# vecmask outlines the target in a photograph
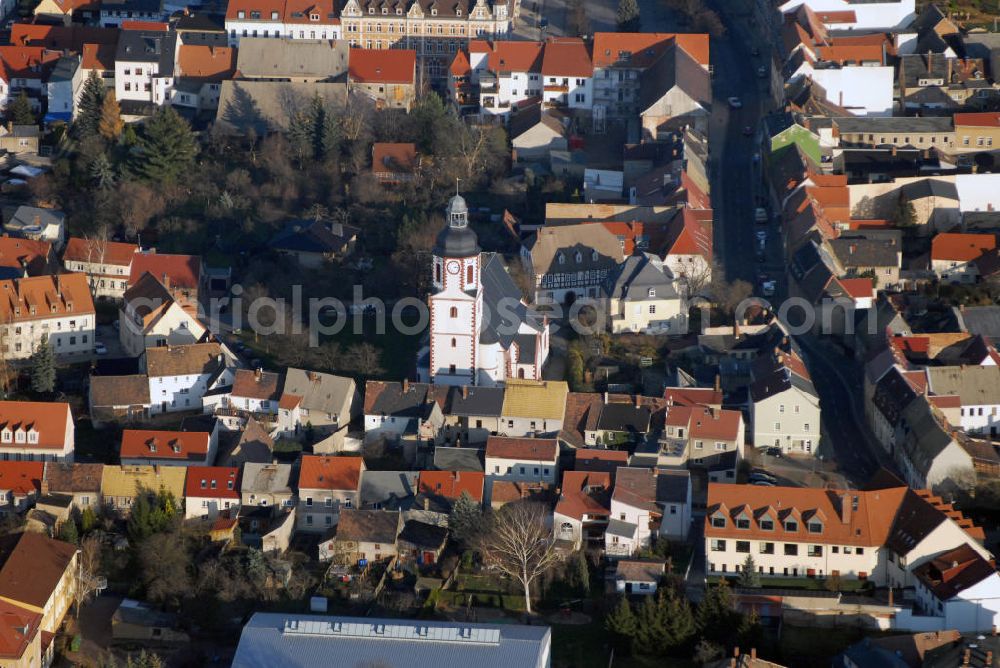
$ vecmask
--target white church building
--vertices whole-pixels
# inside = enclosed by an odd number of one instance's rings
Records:
[[[464,198],[457,194],[450,200],[447,210],[448,226],[439,234],[433,251],[432,272],[433,293],[429,296],[430,330],[428,345],[421,350],[418,359],[418,381],[436,384],[492,386],[503,385],[508,378],[540,379],[549,351],[549,326],[543,316],[530,312],[498,254],[481,252],[476,234],[468,225],[468,209]]]

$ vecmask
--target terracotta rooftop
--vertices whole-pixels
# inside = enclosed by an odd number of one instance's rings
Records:
[[[348,74],[350,82],[370,83],[414,84],[415,79],[416,63],[416,52],[412,50],[390,49],[385,50],[351,48],[349,55],[349,69]]]
[[[94,305],[86,275],[81,273],[70,273],[56,276],[41,276],[10,280],[0,281],[0,317],[6,323],[38,320],[76,315],[91,315],[95,313]]]
[[[139,248],[136,244],[83,238],[77,237],[72,237],[67,241],[63,256],[63,260],[123,266],[128,268]]]
[[[435,471],[425,470],[419,472],[417,485],[419,493],[431,496],[437,496],[452,500],[457,500],[465,492],[478,502],[482,502],[485,476],[482,472],[460,471]]]
[[[321,455],[303,455],[301,462],[301,467],[299,477],[299,489],[346,490],[359,490],[361,474],[365,467],[362,457],[337,457]]]
[[[203,466],[192,466],[187,469],[185,489],[185,498],[189,499],[193,497],[206,498],[240,499],[240,491],[239,468],[235,467]]]
[[[209,451],[210,434],[206,432],[190,432],[159,430],[143,430],[125,429],[122,434],[120,455],[122,459],[135,459],[193,461],[205,461]]]
[[[942,233],[933,237],[931,245],[931,260],[969,262],[976,259],[985,253],[996,248],[996,238],[993,234]]]
[[[0,401],[0,428],[12,431],[11,441],[0,441],[0,448],[5,449],[25,447],[64,450],[67,425],[72,418],[68,403],[54,402]],[[16,434],[18,430],[29,432],[24,440],[18,440]],[[33,429],[37,434],[37,443],[30,443],[30,433]]]
[[[48,538],[38,533],[28,532],[6,538],[0,545],[0,562],[4,563],[0,571],[0,599],[41,609],[46,606],[73,560],[77,550],[73,544]]]
[[[486,453],[487,458],[497,458],[530,461],[555,461],[558,456],[559,449],[556,439],[514,438],[495,436],[490,435],[487,440]]]
[[[6,490],[17,496],[26,496],[40,490],[45,465],[41,462],[26,462],[0,461],[0,490]]]
[[[11,662],[10,665],[26,665],[19,662],[40,629],[41,615],[0,599],[0,658]]]

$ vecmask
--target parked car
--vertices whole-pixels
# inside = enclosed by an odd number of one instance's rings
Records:
[[[781,448],[776,446],[769,446],[765,448],[765,454],[777,458],[782,458],[783,454]]]
[[[101,342],[96,342],[95,345],[94,350],[97,355],[104,355],[108,354],[108,350],[105,344]]]
[[[732,96],[728,98],[728,102],[729,106],[733,109],[738,109],[742,108],[743,104],[739,97]]]
[[[757,224],[767,224],[768,220],[768,214],[766,208],[762,207],[757,207],[755,210],[754,219]]]
[[[772,487],[776,486],[775,484],[764,480],[758,480],[754,482],[749,483],[756,486],[768,486]]]
[[[762,65],[757,68],[757,76],[760,78],[766,78],[767,76],[767,67],[764,65]]]
[[[772,474],[765,470],[761,469],[753,469],[749,476],[749,480],[760,479],[767,480],[771,482],[777,482],[777,478]]]

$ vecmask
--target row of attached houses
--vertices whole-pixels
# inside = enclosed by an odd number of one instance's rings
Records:
[[[1000,615],[1000,578],[992,564],[993,556],[984,546],[985,533],[949,504],[925,489],[913,489],[884,471],[862,489],[848,490],[710,484],[704,530],[706,573],[736,575],[752,560],[760,576],[772,578],[829,578],[858,579],[901,590],[900,605],[892,622],[895,629],[958,629],[964,632],[986,631],[995,626]]]

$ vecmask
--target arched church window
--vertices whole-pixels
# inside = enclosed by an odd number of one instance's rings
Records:
[[[455,318],[459,317],[458,316],[458,311],[457,307],[451,307],[450,310],[450,317]]]
[[[467,268],[467,283],[472,284],[474,281],[474,266],[470,264]]]
[[[452,338],[451,341],[451,346],[452,348],[456,348],[457,346],[457,342],[456,338]]]
[[[440,263],[436,263],[435,266],[435,282],[440,283],[441,283],[441,267]]]

